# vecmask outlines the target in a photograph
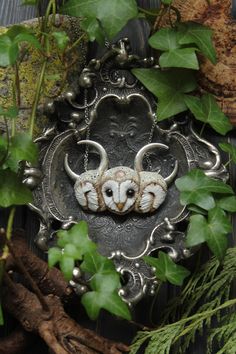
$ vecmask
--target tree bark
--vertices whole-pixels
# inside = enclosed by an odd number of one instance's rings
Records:
[[[37,334],[44,340],[53,353],[58,354],[66,354],[70,353],[83,354],[119,354],[129,351],[129,347],[122,343],[117,343],[102,337],[96,333],[81,326],[72,319],[65,313],[62,302],[72,298],[72,289],[69,288],[60,271],[56,268],[49,270],[47,264],[32,253],[27,247],[26,242],[21,238],[17,237],[13,238],[14,256],[19,258],[25,268],[25,272],[28,271],[35,282],[41,290],[44,302],[46,302],[48,310],[42,306],[42,302],[38,296],[24,285],[16,283],[6,272],[4,276],[4,284],[2,294],[2,301],[3,305],[8,312],[17,319],[25,331]],[[14,269],[20,270],[15,266],[20,263],[15,261],[12,257],[7,264],[8,271]],[[7,339],[3,339],[0,343],[0,349],[6,340]],[[8,339],[8,345],[11,340],[13,346],[14,339]],[[14,351],[10,351],[3,354],[13,354]],[[11,338],[15,338],[13,334]]]

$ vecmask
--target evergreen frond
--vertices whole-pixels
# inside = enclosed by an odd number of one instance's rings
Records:
[[[176,322],[157,329],[149,332],[139,332],[132,345],[130,354],[136,354],[141,345],[148,341],[148,344],[145,351],[145,354],[165,354],[169,353],[173,346],[177,344],[178,348],[178,353],[182,352],[181,347],[183,350],[183,339],[190,334],[191,336],[202,328],[205,324],[207,319],[212,318],[219,312],[226,309],[231,307],[235,307],[236,303],[236,299],[234,299],[226,302],[220,306],[214,309],[195,314],[189,317],[180,320]]]
[[[207,346],[208,353],[212,353],[213,343],[218,345],[218,347],[222,347],[217,353],[218,354],[226,354],[230,353],[233,348],[235,350],[231,352],[236,354],[236,313],[232,312],[224,316],[218,324],[217,327],[212,330],[210,336],[208,337]],[[222,346],[223,343],[223,347]]]
[[[227,251],[223,264],[220,264],[218,260],[214,257],[210,260],[191,276],[188,282],[179,295],[170,302],[166,312],[165,312],[161,326],[155,330],[148,332],[139,332],[131,348],[130,354],[135,354],[142,345],[146,345],[145,354],[168,354],[173,351],[179,354],[184,354],[192,342],[194,342],[197,334],[202,334],[203,330],[211,327],[213,318],[217,320],[217,327],[212,330],[208,338],[208,353],[212,353],[212,346],[214,342],[220,347],[223,342],[225,344],[217,354],[227,354],[236,353],[236,314],[232,313],[232,307],[234,308],[236,304],[236,299],[229,300],[229,296],[232,283],[236,276],[236,248],[232,248]]]

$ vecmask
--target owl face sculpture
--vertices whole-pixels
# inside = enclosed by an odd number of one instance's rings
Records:
[[[134,211],[142,213],[154,212],[164,202],[167,192],[168,185],[173,181],[176,176],[178,169],[178,162],[176,161],[174,168],[170,176],[163,178],[158,172],[149,172],[143,171],[142,163],[145,153],[152,149],[156,148],[168,150],[168,146],[158,143],[149,144],[143,147],[137,154],[134,161],[134,169],[124,166],[120,166],[108,169],[109,160],[106,151],[101,145],[94,141],[86,140],[78,142],[78,145],[84,144],[88,144],[96,148],[99,152],[101,159],[100,165],[97,170],[90,170],[79,175],[75,174],[71,169],[68,162],[68,154],[66,154],[64,164],[65,170],[70,178],[75,181],[74,189],[76,198],[81,207],[86,210],[94,212],[101,212],[107,210],[114,213],[122,215]]]

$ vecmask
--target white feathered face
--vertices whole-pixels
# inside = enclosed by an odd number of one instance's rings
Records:
[[[131,211],[135,206],[135,201],[136,201],[139,189],[137,183],[129,179],[124,181],[119,182],[115,180],[107,180],[102,186],[101,191],[105,206],[107,207],[107,209],[113,212],[121,214],[125,214]]]
[[[170,149],[166,145],[158,143],[149,144],[140,149],[135,158],[134,165],[134,169],[124,166],[115,167],[108,169],[109,161],[105,149],[99,144],[93,141],[86,140],[78,142],[78,144],[89,144],[97,148],[100,153],[101,158],[100,167],[96,170],[90,170],[79,175],[75,174],[71,169],[68,163],[68,155],[65,156],[65,169],[70,178],[75,181],[74,189],[76,198],[81,206],[86,210],[97,212],[102,212],[108,210],[114,213],[122,215],[127,213],[133,210],[139,213],[144,213],[153,212],[158,209],[160,205],[164,202],[167,192],[168,184],[173,181],[178,171],[178,162],[176,161],[175,166],[171,174],[164,179],[158,172],[146,172],[142,170],[142,161],[145,153],[152,148],[160,148],[166,150]]]

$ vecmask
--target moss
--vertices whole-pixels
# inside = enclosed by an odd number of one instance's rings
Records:
[[[87,39],[83,40],[79,45],[69,52],[66,57],[62,60],[61,56],[56,47],[54,40],[50,38],[50,57],[47,66],[43,88],[39,104],[41,107],[47,101],[55,98],[70,86],[76,87],[79,74],[85,64],[87,49]],[[21,51],[21,62],[19,68],[19,72],[21,95],[21,102],[19,118],[17,120],[17,130],[26,130],[28,119],[34,99],[34,94],[37,82],[40,74],[43,57],[38,50],[22,44]],[[4,107],[12,106],[14,78],[14,69],[9,68],[0,68],[0,105]],[[58,16],[56,20],[56,26],[52,26],[51,31],[65,31],[69,37],[72,44],[82,33],[79,24],[79,20],[65,16]],[[39,135],[46,123],[46,117],[41,114],[40,110],[37,115],[35,130],[35,135]],[[33,29],[35,33],[39,32],[38,19],[28,21],[23,24]],[[7,28],[1,27],[0,34],[6,32]],[[65,67],[69,67],[68,71]],[[0,128],[2,127],[0,121]]]

